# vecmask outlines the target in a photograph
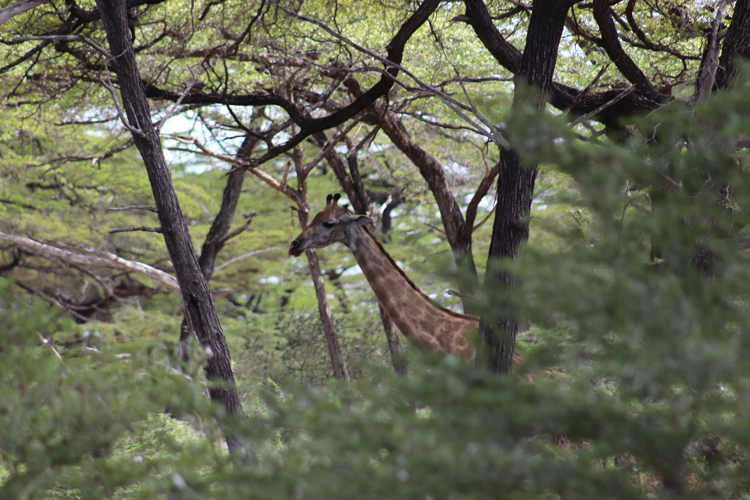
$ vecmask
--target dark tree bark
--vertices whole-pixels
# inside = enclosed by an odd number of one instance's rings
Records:
[[[615,102],[612,101],[622,92],[617,90],[598,92],[591,92],[581,96],[581,90],[556,82],[550,82],[548,89],[544,94],[552,106],[560,110],[569,110],[572,115],[583,115],[599,110],[593,118],[610,127],[617,127],[621,118],[640,114],[656,109],[668,101],[669,97],[659,93],[636,91]],[[525,55],[504,39],[495,27],[484,0],[464,0],[466,11],[465,16],[459,16],[454,20],[466,22],[471,25],[477,36],[499,64],[515,75],[522,71],[522,60]],[[532,47],[528,44],[531,40],[529,31],[526,50]],[[538,10],[536,2],[533,10]]]
[[[460,208],[454,197],[441,163],[410,138],[406,129],[396,115],[392,111],[382,110],[383,111],[368,114],[366,119],[379,125],[395,146],[399,148],[419,170],[421,175],[425,180],[438,205],[444,229],[458,265],[468,270],[472,275],[476,276],[476,269],[472,252],[471,239],[464,238],[462,231],[465,220]],[[464,310],[467,314],[471,314],[471,306],[467,301],[464,305]],[[461,290],[464,295],[468,295],[469,290]]]
[[[213,383],[209,390],[211,399],[221,405],[227,414],[242,418],[244,414],[236,389],[228,347],[209,290],[207,282],[199,266],[171,179],[171,175],[162,151],[158,134],[152,122],[148,104],[136,63],[128,21],[126,2],[114,0],[97,0],[97,4],[106,33],[113,59],[109,63],[114,64],[129,125],[134,129],[133,138],[142,157],[148,174],[163,235],[182,293],[186,312],[202,347],[210,354],[206,367],[206,375]],[[225,438],[230,451],[239,451],[254,460],[252,453],[238,436],[227,434]]]
[[[735,60],[738,56],[746,61],[750,59],[750,1],[746,0],[737,0],[735,6],[731,24],[727,31],[726,39],[723,44],[718,68],[716,74],[715,87],[722,90],[728,86],[733,77],[735,77],[738,70]]]
[[[608,0],[594,0],[593,5],[593,13],[601,33],[604,47],[608,55],[626,79],[634,85],[641,91],[647,94],[657,94],[657,91],[649,79],[628,55],[622,47],[620,41],[614,21],[610,13],[610,4]]]
[[[214,268],[216,259],[225,244],[228,233],[232,223],[243,185],[245,173],[232,170],[227,176],[227,182],[223,193],[221,209],[213,221],[208,234],[203,244],[198,262],[206,281],[210,281]],[[183,362],[188,362],[188,343],[192,333],[189,327],[187,317],[184,316],[180,331],[180,357]],[[259,139],[247,136],[237,153],[238,159],[247,156],[258,143]]]
[[[529,219],[537,168],[535,164],[522,164],[516,151],[502,149],[497,188],[498,200],[491,239],[485,283],[486,288],[503,287],[507,296],[512,297],[516,286],[514,276],[497,267],[499,259],[516,259],[519,247],[529,237]],[[530,21],[525,49],[516,81],[516,87],[513,105],[517,106],[527,99],[531,100],[535,108],[540,109],[544,106],[545,97],[552,87],[552,79],[556,63],[558,48],[570,2],[557,0],[536,0]],[[508,374],[511,370],[518,326],[518,317],[511,303],[499,304],[499,310],[482,314],[480,325],[481,344],[477,358],[478,367],[494,373]]]
[[[345,191],[355,213],[362,214],[367,214],[370,206],[370,201],[365,191],[361,178],[355,178],[347,172],[346,167],[344,163],[337,152],[332,148],[325,156],[326,160],[333,171],[339,183]],[[313,138],[317,146],[322,148],[327,142],[327,137],[323,131],[314,135]]]

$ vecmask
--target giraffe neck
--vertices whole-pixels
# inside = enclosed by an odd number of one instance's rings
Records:
[[[471,331],[476,331],[478,327],[478,320],[472,317],[458,314],[435,305],[406,275],[367,228],[361,227],[351,232],[346,243],[350,249],[379,301],[393,322],[404,335],[411,338],[419,344],[435,349],[469,358],[473,358],[473,351],[466,335]]]

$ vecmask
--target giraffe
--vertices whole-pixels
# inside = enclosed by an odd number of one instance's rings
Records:
[[[300,235],[290,243],[288,255],[299,256],[308,248],[322,248],[337,242],[343,243],[350,249],[379,301],[388,315],[403,335],[419,344],[435,350],[457,355],[472,361],[476,355],[468,337],[478,332],[479,318],[456,313],[440,306],[415,285],[387,252],[367,226],[372,220],[369,216],[350,213],[346,206],[338,206],[339,194],[333,195],[328,194],[326,208],[318,213]]]

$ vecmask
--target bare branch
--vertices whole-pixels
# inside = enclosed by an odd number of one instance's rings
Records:
[[[0,239],[22,246],[48,258],[55,258],[84,265],[132,271],[140,273],[167,287],[171,291],[176,292],[180,291],[177,281],[174,277],[165,272],[142,263],[129,261],[111,253],[101,251],[97,251],[97,256],[86,255],[65,250],[27,238],[3,233],[0,232]]]
[[[237,236],[243,232],[249,227],[253,220],[253,217],[257,214],[254,212],[249,213],[245,215],[246,221],[241,227],[230,233],[221,238],[221,243],[225,243],[229,240]]]
[[[500,171],[501,163],[499,162],[490,170],[489,170],[480,183],[466,210],[466,218],[461,231],[464,238],[469,238],[474,231],[484,223],[484,220],[475,228],[473,225],[476,218],[478,206],[481,201],[487,193],[492,185],[494,179]]]
[[[235,166],[234,171],[241,169],[245,169],[260,179],[274,189],[284,194],[299,205],[300,201],[298,195],[292,188],[280,183],[270,175],[244,160],[229,155],[218,153],[212,151],[196,139],[188,136],[170,135],[168,137],[184,144],[190,144],[195,146],[201,151],[197,152],[191,150],[192,153],[199,154],[219,159]]]
[[[636,86],[641,91],[649,93],[659,93],[649,79],[624,50],[621,45],[618,36],[617,29],[612,18],[610,5],[607,0],[594,0],[593,4],[594,6],[593,13],[600,30],[605,49],[610,58],[626,79]]]
[[[723,16],[726,0],[721,0],[716,9],[711,31],[707,38],[707,42],[696,80],[694,95],[692,97],[692,102],[697,102],[706,98],[710,95],[714,84],[717,70],[719,66],[719,54],[720,50],[718,42],[718,32]]]
[[[39,40],[44,41],[69,42],[84,42],[93,48],[102,55],[108,59],[112,59],[112,55],[104,48],[92,40],[86,37],[78,35],[40,35],[38,36],[28,36],[18,37],[12,40],[11,43],[18,43],[28,41],[35,41]]]
[[[215,218],[209,211],[202,202],[199,201],[199,204],[210,223],[214,223]]]
[[[138,231],[151,232],[162,233],[163,231],[161,227],[132,226],[134,227],[119,228],[115,229],[109,231],[109,234],[112,234],[124,232],[131,232]]]
[[[437,88],[422,81],[414,74],[399,64],[363,47],[344,36],[337,33],[323,23],[315,19],[285,10],[289,15],[296,18],[318,26],[340,41],[385,64],[385,68],[371,68],[382,73],[384,78],[389,76],[392,80],[408,90],[418,90],[428,93],[438,98],[452,111],[471,126],[475,132],[488,137],[499,146],[509,148],[509,144],[502,135],[499,128],[480,113],[472,104],[468,106],[454,99]],[[392,68],[396,68],[411,78],[419,85],[418,89],[412,87],[400,81],[392,72]],[[485,131],[462,111],[462,107],[470,112],[489,130]]]
[[[429,223],[425,223],[425,225],[434,230],[440,234],[441,234],[444,236],[446,235],[445,231],[434,225]]]
[[[308,166],[303,169],[306,176],[333,148],[337,144],[341,141],[343,137],[347,135],[354,127],[360,123],[361,118],[354,120],[343,129],[334,134],[318,152],[314,158],[309,162]]]
[[[19,1],[11,5],[0,10],[0,26],[2,25],[14,17],[24,13],[38,6],[48,2],[50,0],[19,0]]]
[[[611,63],[607,63],[597,74],[594,78],[589,84],[575,99],[567,108],[564,112],[570,112],[590,91],[598,82],[607,70],[610,67]]]
[[[576,125],[581,122],[595,116],[607,108],[613,105],[619,101],[623,99],[632,93],[636,90],[636,86],[634,85],[625,90],[609,101],[605,103],[598,108],[577,118],[577,119],[572,122],[572,125]]]
[[[236,257],[221,265],[215,268],[215,272],[219,271],[236,262],[253,256],[262,253],[274,250],[279,250],[279,247],[271,247],[266,249],[258,250]]]
[[[107,75],[109,81],[108,82],[103,79],[99,79],[99,82],[109,91],[121,122],[125,128],[135,135],[148,142],[148,138],[141,129],[131,126],[128,121],[121,105],[116,91],[109,78],[109,75]]]
[[[496,210],[497,206],[497,203],[492,209],[485,217],[485,218],[472,228],[471,229],[472,233],[478,229],[487,222],[492,215],[493,215]]]
[[[154,207],[149,206],[131,205],[123,205],[113,208],[109,208],[108,211],[114,211],[137,210],[145,210],[150,211],[156,213],[157,209]]]
[[[63,359],[60,354],[55,348],[53,344],[47,339],[42,336],[41,333],[37,332],[37,334],[41,341],[43,347],[49,347],[53,352],[61,363],[63,363]]]
[[[180,106],[187,95],[191,93],[192,89],[198,84],[200,78],[195,77],[193,81],[189,84],[185,90],[179,98],[168,110],[164,117],[156,124],[155,128],[159,131],[166,121],[176,114]]]

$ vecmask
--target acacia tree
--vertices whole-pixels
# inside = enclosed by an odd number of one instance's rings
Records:
[[[333,147],[343,140],[350,158],[369,154],[361,147],[365,138],[397,148],[415,165],[438,203],[445,235],[457,259],[474,275],[472,239],[478,205],[498,173],[498,202],[488,257],[514,259],[529,234],[528,220],[537,169],[523,157],[531,145],[514,142],[512,130],[502,128],[502,114],[492,110],[482,93],[507,91],[503,80],[515,75],[521,84],[515,91],[514,106],[520,109],[525,101],[540,109],[545,101],[569,116],[582,139],[596,141],[603,133],[616,139],[629,133],[628,120],[678,98],[693,103],[709,89],[725,86],[734,72],[733,56],[744,54],[747,6],[742,1],[732,8],[721,1],[703,8],[669,7],[638,1],[540,4],[544,13],[527,4],[493,4],[472,0],[458,4],[427,0],[409,8],[382,6],[386,15],[372,25],[382,29],[355,33],[340,23],[356,12],[345,5],[288,5],[261,1],[250,6],[218,1],[191,8],[189,18],[176,18],[169,10],[172,4],[128,3],[130,27],[137,41],[135,50],[147,69],[140,77],[147,97],[154,103],[171,102],[170,110],[190,112],[205,109],[200,118],[258,139],[258,148],[236,168],[263,177],[271,169],[286,183],[283,164],[274,160],[304,145],[320,148],[357,211],[368,206],[357,161],[343,165]],[[98,85],[109,68],[104,64],[96,11],[88,12],[71,1],[64,12],[51,5],[39,7],[29,19],[44,20],[33,28],[21,22],[13,28],[20,36],[7,43],[36,45],[8,62],[2,70],[33,86],[44,67],[68,67],[70,78],[45,80],[46,92]],[[496,165],[474,179],[474,195],[462,211],[455,179],[446,174],[446,156],[433,155],[416,137],[426,131],[425,137],[448,136],[454,146],[468,139],[497,144]],[[511,310],[495,329],[496,318],[484,316],[489,368],[494,371],[508,370],[518,321]],[[461,66],[457,47],[481,47],[494,61]],[[261,113],[269,125],[260,132],[248,127],[241,111],[247,107]],[[579,67],[558,66],[556,55],[562,43],[576,59]],[[419,63],[424,46],[439,63],[436,70]],[[456,33],[466,34],[462,22],[473,30],[474,39],[455,42]],[[684,95],[686,82],[699,81],[692,95]],[[465,295],[471,294],[477,280],[461,288]],[[464,310],[471,312],[473,302],[464,299]],[[45,49],[50,56],[46,61],[37,58]],[[500,274],[489,281],[511,279]],[[332,138],[320,135],[335,128]],[[24,73],[18,71],[23,64],[31,64]],[[397,33],[386,41],[383,32]]]
[[[149,177],[162,233],[179,282],[188,319],[202,346],[208,354],[206,373],[210,381],[221,381],[221,385],[210,385],[209,392],[211,398],[223,407],[227,414],[243,418],[244,414],[234,381],[229,352],[207,283],[192,247],[190,236],[171,181],[171,176],[160,145],[159,137],[153,125],[144,92],[142,88],[128,24],[127,7],[121,2],[109,2],[104,0],[97,3],[107,35],[111,53],[115,55],[109,61],[114,65],[127,115],[128,122],[127,126],[142,157]],[[252,459],[256,458],[239,437],[226,433],[226,440],[230,451],[237,451]]]

